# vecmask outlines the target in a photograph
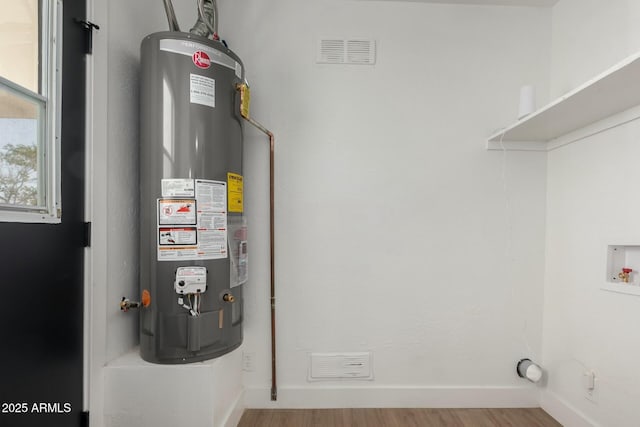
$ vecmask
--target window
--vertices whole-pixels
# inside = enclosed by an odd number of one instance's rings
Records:
[[[59,0],[0,0],[0,221],[25,222],[60,222],[61,211],[60,200],[59,158],[60,102],[61,77],[58,63],[61,59],[61,5]]]

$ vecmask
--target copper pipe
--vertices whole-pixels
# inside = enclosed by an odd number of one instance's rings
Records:
[[[267,131],[267,135],[270,143],[270,289],[271,311],[271,336],[272,358],[272,377],[271,400],[276,402],[277,398],[276,365],[276,341],[275,306],[276,302],[275,295],[275,269],[274,220],[274,151],[275,141],[274,136],[271,132]]]
[[[271,400],[276,402],[277,398],[276,355],[276,335],[275,312],[276,308],[275,287],[275,248],[274,203],[275,199],[274,194],[274,155],[275,141],[274,134],[256,121],[249,117],[248,108],[248,99],[246,110],[241,107],[241,116],[251,124],[269,137],[270,149],[270,295],[271,317],[271,352],[272,362],[271,360],[272,376]],[[241,97],[245,95],[246,85],[237,85],[237,89],[241,92]]]

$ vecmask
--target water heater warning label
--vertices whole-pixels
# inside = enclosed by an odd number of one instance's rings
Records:
[[[241,175],[229,172],[227,175],[228,187],[228,202],[229,212],[239,213],[243,213],[243,176]]]
[[[195,195],[194,179],[161,179],[162,196],[163,198],[184,197],[188,197],[193,198]]]
[[[195,180],[195,199],[164,198],[158,199],[157,226],[158,230],[157,251],[158,261],[198,260],[227,258],[227,182],[204,180]],[[185,225],[194,225],[186,228]]]
[[[165,225],[196,224],[196,200],[192,199],[164,199],[159,201],[159,225]]]
[[[177,228],[159,228],[159,245],[164,246],[170,245],[174,246],[179,245],[197,245],[197,232],[196,228]]]
[[[215,81],[214,79],[196,74],[190,74],[190,102],[211,107],[215,107]]]

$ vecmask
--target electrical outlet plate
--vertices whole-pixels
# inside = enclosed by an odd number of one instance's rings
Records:
[[[246,372],[251,372],[255,371],[255,353],[253,352],[243,352],[242,355],[242,370]]]
[[[582,380],[583,389],[585,394],[584,395],[586,399],[594,403],[598,402],[597,401],[597,377],[593,371],[587,371],[583,373]]]

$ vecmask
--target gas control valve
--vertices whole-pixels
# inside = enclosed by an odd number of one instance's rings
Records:
[[[205,292],[207,288],[206,277],[207,271],[205,267],[194,267],[181,267],[177,268],[174,286],[176,293],[181,294],[197,294]]]

